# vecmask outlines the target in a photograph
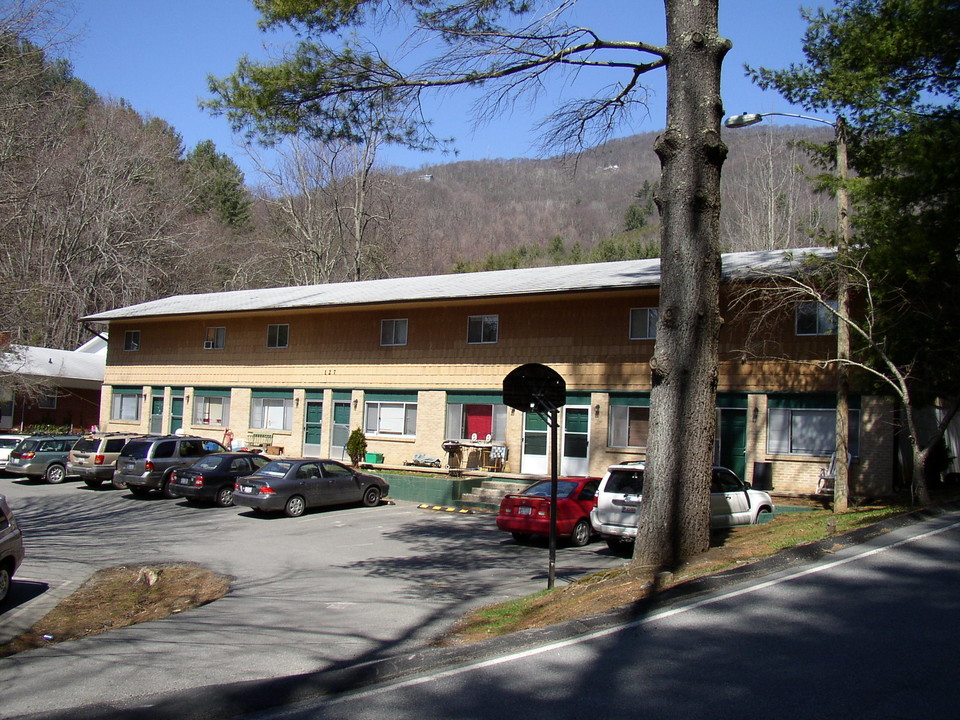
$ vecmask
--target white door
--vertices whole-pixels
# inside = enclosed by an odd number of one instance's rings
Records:
[[[544,419],[535,413],[524,413],[524,424],[523,443],[520,472],[528,474],[539,474],[544,475],[549,473],[548,441],[549,429]]]
[[[589,419],[590,411],[589,407],[565,407],[562,414],[562,433],[561,442],[562,452],[560,474],[564,476],[587,476],[589,464]]]

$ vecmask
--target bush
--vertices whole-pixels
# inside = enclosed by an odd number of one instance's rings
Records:
[[[352,465],[357,466],[365,457],[367,446],[366,438],[361,428],[357,427],[351,433],[346,446],[346,450],[351,460]]]

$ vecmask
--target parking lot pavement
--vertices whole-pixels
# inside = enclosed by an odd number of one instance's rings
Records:
[[[470,609],[545,588],[548,556],[544,545],[521,546],[495,528],[492,515],[429,512],[406,502],[372,508],[351,507],[311,512],[301,518],[259,517],[238,508],[190,507],[180,500],[138,499],[121,490],[88,488],[73,482],[55,486],[0,478],[0,489],[8,498],[24,530],[27,557],[15,580],[13,605],[0,614],[0,633],[12,634],[29,627],[98,568],[175,561],[195,562],[236,578],[228,595],[223,599],[180,615],[0,659],[0,686],[4,687],[0,718],[70,708],[94,703],[128,701],[148,695],[229,682],[286,676],[383,658],[421,645],[438,635]],[[561,548],[557,555],[557,582],[624,563],[598,542],[582,548]]]

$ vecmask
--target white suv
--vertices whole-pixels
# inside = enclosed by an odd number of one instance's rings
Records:
[[[612,551],[619,553],[629,553],[636,536],[638,519],[638,507],[642,499],[644,471],[644,463],[626,463],[609,467],[600,484],[596,497],[596,504],[591,513],[591,523],[595,531],[603,537]],[[759,523],[767,521],[775,510],[771,497],[765,492],[754,490],[727,468],[714,466],[712,476],[711,499],[711,527],[718,528]]]

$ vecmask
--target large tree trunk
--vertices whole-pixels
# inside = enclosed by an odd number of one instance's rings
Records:
[[[720,68],[730,43],[718,36],[718,1],[665,0],[669,57],[667,69],[667,124],[655,147],[663,168],[658,205],[662,216],[660,309],[655,352],[651,359],[652,383],[650,425],[643,501],[633,564],[653,573],[710,548],[709,493],[715,429],[721,259],[719,246],[720,170],[727,151],[719,135],[723,110],[720,94]]]

